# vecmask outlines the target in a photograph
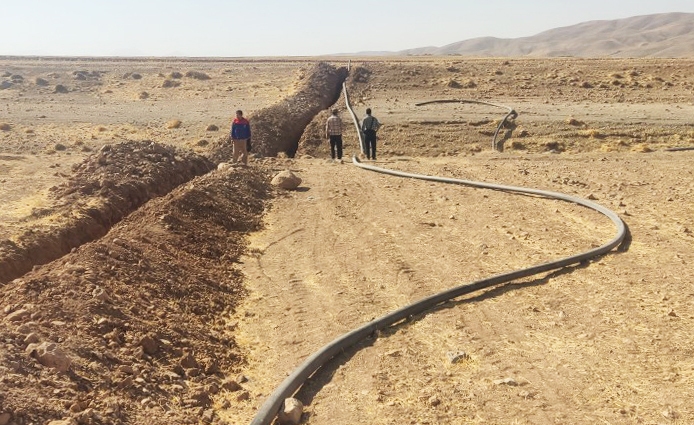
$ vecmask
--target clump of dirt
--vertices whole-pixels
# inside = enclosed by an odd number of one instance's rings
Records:
[[[179,185],[214,168],[214,164],[205,158],[190,152],[148,141],[104,145],[98,153],[92,155],[73,168],[73,174],[66,183],[52,188],[50,192],[54,200],[54,207],[33,211],[34,218],[45,218],[46,226],[34,226],[12,240],[0,241],[0,282],[7,282],[29,271],[33,266],[49,262],[67,253],[73,248],[104,235],[111,226],[152,198],[164,195]]]
[[[143,423],[153,424],[196,423],[202,418],[212,422],[214,414],[209,408],[216,393],[240,389],[229,377],[238,373],[240,358],[232,335],[233,325],[225,322],[244,292],[239,271],[235,265],[245,245],[245,233],[257,229],[270,192],[267,173],[258,167],[243,167],[210,173],[179,187],[167,195],[151,201],[117,225],[102,240],[84,245],[45,268],[38,269],[6,285],[0,295],[0,305],[5,305],[0,333],[5,348],[1,351],[0,374],[3,390],[0,396],[2,411],[15,424],[41,423],[62,418],[82,424],[110,424]],[[37,355],[36,344],[49,343],[54,355],[70,366],[62,373]],[[94,189],[90,185],[81,185],[90,194]]]

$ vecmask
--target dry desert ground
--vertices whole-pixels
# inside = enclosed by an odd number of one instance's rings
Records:
[[[694,202],[694,102],[694,59],[484,59],[451,57],[232,59],[0,58],[0,424],[247,424],[276,386],[313,352],[346,332],[429,295],[483,278],[583,252],[611,240],[616,231],[610,220],[586,208],[562,201],[375,173],[353,165],[351,156],[359,154],[357,136],[345,105],[342,82],[360,119],[369,106],[381,123],[376,166],[415,173],[555,191],[591,200],[616,212],[628,227],[627,239],[617,249],[596,259],[465,295],[381,331],[339,354],[312,376],[295,396],[304,403],[303,424],[694,424]],[[218,165],[229,161],[228,129],[235,109],[242,109],[252,122],[254,150],[248,167]],[[338,108],[345,124],[345,163],[332,161],[323,132],[331,108]],[[303,179],[297,190],[287,191],[270,184],[272,176],[288,169]],[[496,151],[491,143],[506,110],[497,106],[512,107],[519,115],[501,128]],[[457,102],[418,104],[438,99]]]

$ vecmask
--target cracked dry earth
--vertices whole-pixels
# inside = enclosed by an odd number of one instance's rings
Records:
[[[331,96],[291,97],[323,82],[332,88],[341,71],[313,66],[311,61],[38,61],[2,59],[0,68],[15,85],[0,92],[3,109],[0,164],[3,252],[49,230],[82,236],[78,223],[87,221],[95,239],[67,250],[67,254],[4,281],[1,292],[0,422],[6,424],[55,423],[248,423],[269,394],[307,356],[345,332],[428,295],[484,277],[586,251],[612,238],[616,230],[604,216],[564,202],[376,174],[352,166],[350,156],[358,153],[354,131],[345,132],[345,164],[330,161],[322,130]],[[694,422],[692,340],[694,313],[692,151],[665,151],[694,146],[691,60],[389,58],[354,61],[346,83],[358,115],[368,106],[383,123],[376,165],[405,171],[550,190],[590,198],[620,214],[630,231],[622,248],[594,261],[464,296],[386,330],[337,356],[306,383],[296,396],[304,403],[304,424],[595,424],[685,424]],[[249,167],[216,167],[231,112],[242,107],[270,141],[267,112],[278,105],[291,116],[292,99],[323,108],[300,136],[296,158],[285,158],[281,142],[258,142],[271,156],[253,158]],[[520,115],[504,134],[504,152],[491,152],[491,138],[504,111],[484,105],[458,104],[414,105],[435,99],[480,99],[513,107]],[[298,191],[271,189],[269,177],[287,168],[304,179]],[[170,180],[170,189],[137,185],[148,178]],[[184,76],[191,68],[211,77],[205,80]],[[90,191],[89,177],[98,182],[100,198]],[[68,93],[52,93],[54,83],[69,87]],[[335,104],[348,120],[342,97]],[[36,78],[51,81],[51,86],[38,86]],[[76,206],[66,217],[64,205]]]

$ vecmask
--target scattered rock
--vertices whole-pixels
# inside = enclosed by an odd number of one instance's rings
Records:
[[[36,358],[39,363],[47,367],[63,372],[67,372],[71,364],[71,359],[59,348],[57,344],[49,342],[44,342],[40,344],[31,344],[26,348],[26,352],[32,357]]]
[[[7,131],[11,130],[11,125],[7,123],[0,123],[0,131]]]
[[[289,170],[284,170],[279,173],[272,178],[271,184],[286,190],[294,190],[298,188],[302,181],[302,179]]]
[[[20,309],[11,313],[6,316],[6,320],[10,322],[17,322],[22,321],[30,316],[30,312],[28,310],[24,309]]]
[[[218,131],[219,129],[219,127],[217,125],[211,124],[207,126],[206,131]]]
[[[168,129],[176,129],[180,127],[182,123],[180,120],[176,119],[167,122],[166,127]]]
[[[68,88],[63,85],[59,84],[55,86],[54,91],[56,93],[60,93],[64,94],[69,92]]]
[[[284,402],[282,410],[279,412],[278,419],[280,424],[293,425],[299,425],[303,411],[303,406],[302,402],[295,398],[286,398]]]

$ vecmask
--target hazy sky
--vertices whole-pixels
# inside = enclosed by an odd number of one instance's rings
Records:
[[[0,0],[0,55],[117,56],[309,56],[366,51],[394,51],[427,46],[440,46],[476,37],[516,38],[534,35],[546,30],[594,20],[609,20],[656,13],[677,12],[694,13],[694,0],[584,0],[569,3],[563,0],[379,0],[370,1],[288,0]]]

